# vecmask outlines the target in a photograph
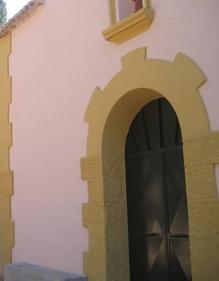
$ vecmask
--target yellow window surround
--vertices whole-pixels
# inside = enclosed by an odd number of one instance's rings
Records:
[[[150,0],[143,0],[143,8],[132,14],[119,21],[117,21],[117,16],[116,5],[115,0],[109,0],[110,15],[111,21],[111,26],[107,28],[102,32],[105,39],[112,42],[119,44],[120,44],[126,41],[147,30],[150,26],[153,20],[154,16],[154,11],[151,7]]]

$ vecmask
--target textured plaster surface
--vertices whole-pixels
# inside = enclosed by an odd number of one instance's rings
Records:
[[[193,275],[193,280],[198,280],[203,281],[208,279],[217,281],[219,274],[218,264],[219,256],[219,201],[217,195],[216,181],[215,177],[214,164],[219,162],[219,133],[216,132],[212,133],[209,132],[209,134],[200,138],[184,142],[185,172],[186,170],[186,183],[188,198],[190,234],[192,242],[190,246],[191,248]]]
[[[216,164],[215,167],[215,172],[214,170],[216,178],[217,191],[218,199],[219,197],[219,164]]]
[[[190,238],[192,263],[193,281],[206,281],[207,273],[211,272],[211,280],[217,280],[219,273],[216,262],[219,258],[218,244],[219,218],[219,202],[217,198],[213,165],[219,162],[219,133],[210,133],[207,116],[197,89],[204,83],[205,78],[203,74],[191,60],[182,54],[178,54],[173,62],[168,62],[157,60],[147,60],[145,47],[134,51],[122,58],[122,68],[107,85],[103,90],[97,88],[94,92],[87,110],[85,117],[89,125],[87,156],[81,163],[83,179],[88,181],[89,203],[84,205],[83,212],[84,225],[89,229],[89,250],[85,256],[85,265],[84,269],[91,281],[110,280],[129,280],[128,245],[124,159],[124,151],[126,136],[130,125],[138,110],[151,100],[159,97],[159,93],[170,101],[178,116],[181,126],[183,137],[186,181],[189,212]],[[208,251],[208,256],[204,252],[200,253],[200,244]],[[215,243],[209,243],[207,237],[208,232]],[[208,271],[204,271],[207,263]]]
[[[9,151],[11,144],[11,125],[9,121],[9,105],[11,101],[11,81],[9,75],[9,55],[11,51],[11,37],[12,36],[8,35],[0,39],[0,156],[0,222],[0,276],[3,272],[4,264],[11,262],[12,256],[12,246],[14,242],[14,226],[11,220],[11,196],[13,191],[12,186],[12,172],[10,171],[9,156]]]

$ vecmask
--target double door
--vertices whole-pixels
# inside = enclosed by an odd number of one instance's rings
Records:
[[[127,140],[126,153],[126,175],[127,195],[128,217],[129,241],[130,275],[132,281],[192,281],[191,273],[189,245],[188,216],[185,182],[183,158],[182,146],[180,136],[173,146],[167,145],[160,145],[152,149],[137,149],[137,131],[139,131],[139,125],[133,123]],[[157,109],[159,127],[162,120],[162,106],[167,107],[167,101],[162,99],[151,107]],[[162,139],[166,138],[159,135],[166,130],[159,130],[150,141],[151,143],[155,137]],[[147,108],[144,108],[140,114],[147,119]],[[150,130],[149,123],[146,134],[149,134]],[[135,122],[139,122],[138,115]],[[147,124],[143,124],[144,130]],[[150,134],[146,137],[150,140]],[[142,133],[138,136],[142,138]],[[178,122],[175,116],[175,122]]]

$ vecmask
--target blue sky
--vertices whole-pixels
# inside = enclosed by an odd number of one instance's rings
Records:
[[[16,13],[28,2],[30,1],[28,0],[4,0],[6,3],[7,7],[8,19],[10,18]]]

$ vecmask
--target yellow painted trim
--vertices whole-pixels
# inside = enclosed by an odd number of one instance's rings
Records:
[[[154,10],[150,8],[143,8],[137,12],[133,14],[118,22],[115,22],[115,12],[113,12],[115,8],[111,7],[112,21],[114,24],[108,28],[103,31],[103,35],[106,40],[111,41],[115,43],[120,44],[126,41],[147,30],[150,26],[153,20],[154,16]]]
[[[207,115],[201,98],[198,89],[206,80],[204,75],[191,59],[182,54],[178,54],[173,62],[146,59],[146,48],[140,48],[121,58],[122,68],[111,80],[103,90],[96,88],[92,96],[86,112],[85,118],[89,125],[87,148],[87,156],[81,162],[82,178],[88,181],[88,203],[83,205],[83,221],[89,232],[89,250],[84,256],[84,270],[88,277],[89,281],[129,281],[128,241],[124,151],[126,138],[130,125],[139,110],[150,101],[161,96],[165,97],[172,105],[178,117],[181,127],[184,144],[184,156],[189,215],[190,235],[193,281],[218,280],[219,272],[218,262],[219,258],[219,201],[216,196],[216,189],[213,165],[219,162],[219,132],[210,133]]]
[[[0,39],[0,70],[1,68],[0,77],[0,143],[0,275],[3,275],[4,265],[12,261],[12,247],[14,243],[14,225],[11,219],[11,201],[10,199],[13,191],[12,174],[10,170],[10,158],[9,151],[12,141],[11,142],[12,134],[11,125],[9,121],[9,105],[11,101],[11,80],[9,76],[9,57],[11,50],[11,36],[9,33]]]
[[[116,9],[115,0],[108,0],[109,2],[109,9],[110,21],[111,25],[116,23],[117,21],[116,13]]]

